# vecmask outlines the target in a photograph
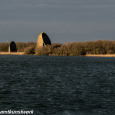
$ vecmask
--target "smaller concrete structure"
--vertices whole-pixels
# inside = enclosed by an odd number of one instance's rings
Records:
[[[16,45],[14,41],[11,41],[11,42],[9,46],[9,52],[17,52]]]

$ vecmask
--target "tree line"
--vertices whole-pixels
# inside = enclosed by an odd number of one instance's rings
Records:
[[[36,43],[34,42],[30,42],[26,43],[22,42],[17,42],[16,44],[17,52],[24,52],[24,49],[30,46],[35,47],[36,47]],[[0,52],[8,52],[9,47],[10,43],[0,43]]]
[[[57,55],[72,56],[77,56],[89,54],[114,54],[115,52],[115,41],[105,41],[97,40],[99,41],[83,42],[76,42],[72,43],[60,44],[54,44],[45,46],[41,48],[36,49],[36,54],[39,55],[47,55],[52,54]]]
[[[54,43],[51,45],[47,45],[43,47],[39,48],[36,48],[36,43],[34,42],[30,42],[26,43],[22,42],[18,42],[16,43],[17,51],[20,52],[25,52],[25,54],[29,54],[44,55],[55,55],[72,56],[77,56],[89,54],[114,54],[115,52],[115,41],[104,41],[98,40],[98,41],[82,42],[78,42],[62,44]],[[0,52],[8,52],[9,44],[10,43],[0,43]]]

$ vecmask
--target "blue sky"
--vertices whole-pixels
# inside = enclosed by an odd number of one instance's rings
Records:
[[[49,37],[51,39],[52,43],[62,43],[71,42],[86,41],[107,40],[111,40],[111,41],[115,40],[115,14],[114,16],[115,8],[115,0],[0,0],[0,42],[8,42],[12,41],[19,42],[27,42],[32,41],[36,42],[38,36],[41,32],[45,32]]]

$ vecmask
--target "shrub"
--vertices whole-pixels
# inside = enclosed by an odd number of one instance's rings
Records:
[[[46,45],[42,47],[36,48],[36,55],[46,55],[53,54],[55,49],[61,46],[61,44],[54,44],[50,45]]]
[[[35,54],[35,47],[34,46],[30,46],[24,49],[24,53],[28,55],[31,54]]]
[[[99,41],[83,42],[77,42],[64,44],[54,43],[51,45],[47,45],[43,47],[39,48],[36,49],[36,51],[35,51],[36,43],[32,42],[25,43],[21,42],[16,43],[17,51],[20,52],[25,52],[25,54],[32,54],[36,53],[36,55],[46,55],[53,54],[58,55],[75,56],[90,54],[111,54],[115,53],[115,41],[105,41],[97,40]],[[8,52],[9,44],[10,43],[0,43],[0,51],[3,52]]]
[[[8,52],[9,44],[10,43],[0,43],[0,51],[3,52]]]
[[[23,42],[18,42],[16,43],[17,51],[20,52],[24,52],[25,48],[30,47],[36,47],[36,43],[32,42],[25,43]]]
[[[49,55],[49,53],[46,47],[44,46],[45,47],[36,48],[36,55]]]
[[[26,47],[26,43],[21,42],[17,42],[16,44],[17,52],[24,52],[24,50],[27,46]]]
[[[113,50],[109,50],[108,49],[107,54],[114,54],[114,51]]]

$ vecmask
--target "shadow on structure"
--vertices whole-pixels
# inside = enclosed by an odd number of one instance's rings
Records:
[[[47,44],[51,45],[51,42],[47,34],[46,33],[42,33],[42,37],[43,39],[44,45],[48,45]]]
[[[9,52],[17,52],[16,45],[14,41],[12,41],[9,46]]]

